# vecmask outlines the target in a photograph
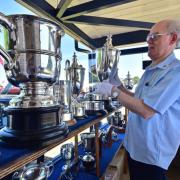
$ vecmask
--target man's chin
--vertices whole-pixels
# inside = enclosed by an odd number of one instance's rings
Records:
[[[152,60],[154,56],[154,54],[150,51],[148,51],[148,55]]]

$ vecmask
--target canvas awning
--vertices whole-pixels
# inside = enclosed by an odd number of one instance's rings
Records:
[[[146,41],[146,37],[152,25],[158,21],[163,19],[180,18],[180,5],[179,0],[112,0],[15,0],[20,3],[34,12],[40,16],[47,17],[56,22],[65,30],[65,32],[80,42],[86,45],[92,49],[96,49],[102,47],[106,40],[107,35],[111,33],[113,40],[113,46],[123,46],[142,43]]]

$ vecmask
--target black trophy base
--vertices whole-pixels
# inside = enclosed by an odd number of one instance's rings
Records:
[[[26,147],[43,146],[51,144],[65,138],[67,136],[68,132],[68,128],[66,124],[66,123],[60,121],[59,112],[60,107],[58,106],[52,106],[54,107],[38,108],[7,108],[4,110],[8,113],[9,117],[9,121],[7,126],[0,130],[0,139],[7,145],[15,147]]]

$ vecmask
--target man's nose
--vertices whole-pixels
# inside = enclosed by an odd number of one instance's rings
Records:
[[[152,44],[153,42],[153,38],[150,37],[146,40],[147,44]]]

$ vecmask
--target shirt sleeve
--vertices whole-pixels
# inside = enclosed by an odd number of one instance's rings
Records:
[[[162,79],[162,80],[152,87],[149,87],[149,89],[147,93],[143,98],[145,104],[149,106],[158,112],[162,114],[164,114],[164,112],[177,101],[179,101],[180,104],[180,74],[179,72],[177,73],[172,73],[170,77],[166,77]]]

